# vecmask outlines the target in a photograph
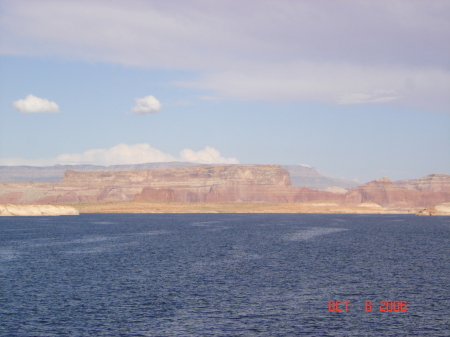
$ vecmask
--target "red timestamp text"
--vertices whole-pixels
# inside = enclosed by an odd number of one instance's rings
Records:
[[[379,308],[378,308],[380,312],[404,312],[408,311],[408,301],[380,301]],[[345,300],[347,301],[328,301],[328,311],[333,312],[349,312],[349,309],[351,301]],[[365,312],[370,312],[374,310],[374,306],[372,301],[365,301]]]
[[[405,312],[409,310],[408,309],[407,301],[380,301],[379,310],[381,312],[401,311]],[[365,307],[366,311],[372,311],[373,306],[372,301],[366,301],[365,303]]]

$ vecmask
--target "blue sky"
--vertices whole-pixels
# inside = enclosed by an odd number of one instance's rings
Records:
[[[84,163],[105,165],[178,160],[207,163],[276,164],[304,164],[316,167],[324,174],[364,182],[385,176],[395,179],[417,178],[431,173],[450,173],[450,19],[450,3],[443,1],[222,1],[7,1],[1,3],[0,82],[0,165],[43,165]]]

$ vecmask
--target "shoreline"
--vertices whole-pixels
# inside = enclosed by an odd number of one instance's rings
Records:
[[[145,201],[124,201],[122,202],[79,203],[66,203],[60,205],[70,206],[78,210],[80,214],[87,213],[117,213],[121,214],[134,213],[240,213],[302,213],[347,214],[416,214],[420,209],[414,208],[392,209],[379,207],[355,206],[347,206],[332,204],[324,202],[288,203],[187,203],[167,202]]]

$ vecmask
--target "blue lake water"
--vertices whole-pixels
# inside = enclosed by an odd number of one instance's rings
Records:
[[[422,217],[406,215],[231,214],[99,214],[91,215],[48,217],[0,217],[0,336],[377,336],[450,336],[450,217]],[[380,301],[407,301],[408,311],[379,311]],[[350,301],[347,311],[329,312],[328,301]],[[373,311],[365,311],[365,301],[373,301]]]

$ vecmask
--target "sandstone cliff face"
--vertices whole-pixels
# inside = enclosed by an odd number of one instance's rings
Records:
[[[142,190],[134,199],[139,200],[151,200],[185,202],[250,202],[281,203],[317,200],[336,200],[335,194],[302,188],[291,187],[289,173],[279,165],[241,165],[239,166],[203,167],[195,170],[181,169],[171,172],[151,172],[151,178],[146,183],[151,185]]]
[[[427,192],[446,192],[450,191],[450,175],[444,174],[431,174],[424,177],[417,179],[401,180],[394,182],[398,186],[404,187],[411,190],[417,190]]]
[[[423,192],[419,190],[412,190],[396,185],[389,178],[385,177],[370,182],[350,191],[345,194],[345,203],[348,205],[355,205],[369,201],[374,202],[382,206],[399,207],[427,207],[442,203],[450,200],[450,192]]]
[[[293,198],[292,202],[299,202],[322,201],[326,201],[336,203],[342,203],[344,200],[344,196],[330,192],[322,191],[318,190],[314,190],[303,187],[304,188],[299,188]]]
[[[325,189],[324,191],[329,192],[336,194],[345,194],[349,191],[346,189],[341,187],[333,186]]]
[[[122,172],[93,172],[83,173],[67,171],[62,183],[74,185],[88,183],[92,186],[102,186],[106,183],[115,186],[122,186],[123,194],[130,196],[134,194],[133,198],[137,200],[149,200],[183,202],[289,202],[288,197],[284,194],[295,194],[296,190],[290,186],[289,173],[278,165],[234,165],[232,166],[206,166],[165,170],[132,171]],[[134,193],[133,186],[140,189],[138,193]]]
[[[443,203],[436,206],[435,207],[436,211],[440,214],[445,215],[450,215],[450,202],[446,203]]]
[[[450,202],[446,202],[448,203],[444,203],[434,206],[436,207],[430,207],[426,209],[423,209],[417,212],[416,215],[420,215],[429,216],[433,215],[434,216],[450,216]]]
[[[209,186],[220,185],[227,181],[254,182],[260,185],[283,186],[290,186],[290,180],[289,173],[279,165],[233,165],[231,166],[204,166],[170,169],[165,169],[126,171],[106,171],[80,172],[67,170],[62,181],[63,184],[77,185],[79,184],[84,185],[88,184],[93,186],[109,184],[149,184],[156,187],[179,186],[185,184],[192,186]]]
[[[26,205],[0,204],[0,216],[46,216],[69,215],[77,215],[80,213],[72,207],[67,206],[53,205]]]

